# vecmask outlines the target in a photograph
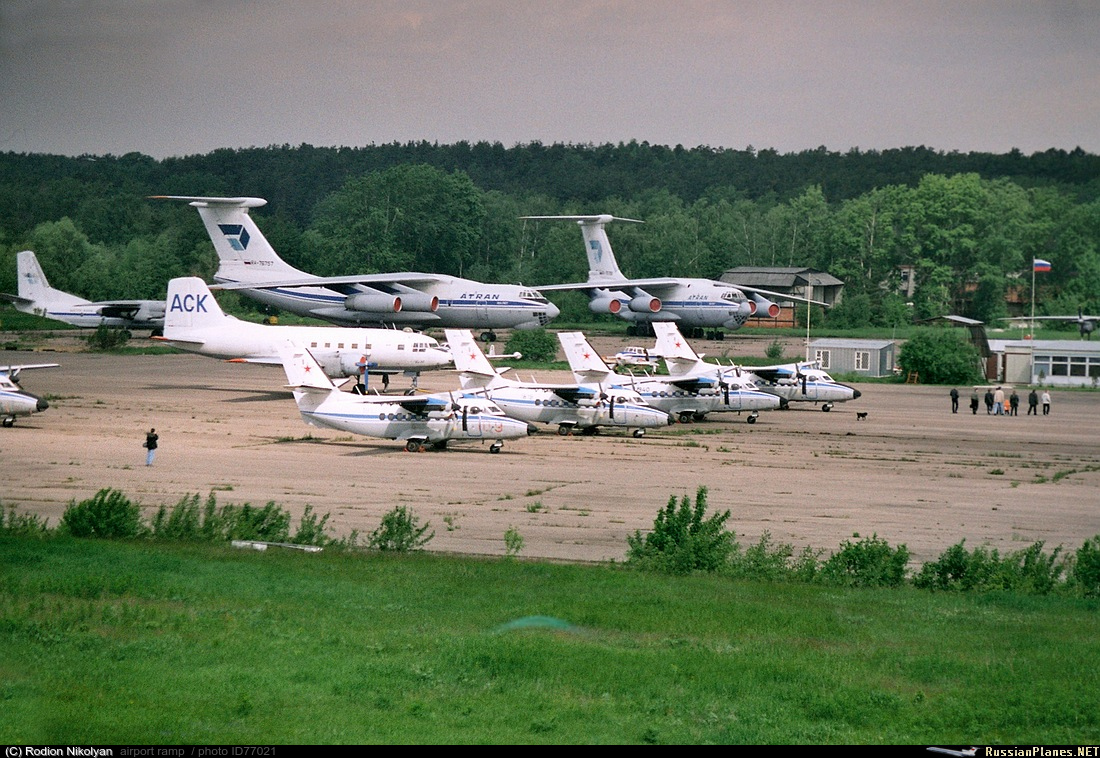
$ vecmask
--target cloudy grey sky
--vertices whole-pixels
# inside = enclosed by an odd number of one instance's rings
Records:
[[[1100,2],[1023,0],[556,0],[552,3],[511,0],[0,0],[0,151],[91,154],[139,152],[160,157],[266,144],[360,145],[409,140],[600,143],[636,140],[669,145],[774,148],[784,153],[821,146],[837,151],[923,145],[946,151],[1039,151],[1052,148],[1100,150]]]

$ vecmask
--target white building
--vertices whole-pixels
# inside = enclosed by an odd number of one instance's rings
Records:
[[[847,339],[818,339],[811,342],[808,359],[819,363],[822,369],[831,373],[855,373],[873,377],[889,376],[893,373],[895,362],[895,346],[892,340]]]
[[[1078,386],[1095,387],[1100,386],[1100,342],[1069,340],[989,340],[991,353],[996,362],[996,376],[988,378],[1010,384],[1028,384],[1050,386]]]

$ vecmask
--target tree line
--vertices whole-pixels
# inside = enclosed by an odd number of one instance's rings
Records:
[[[893,324],[953,312],[989,321],[1007,313],[1006,298],[1029,302],[1032,258],[1051,260],[1053,271],[1039,275],[1037,300],[1043,313],[1097,312],[1100,295],[1100,157],[1078,150],[1023,154],[942,153],[923,147],[876,151],[778,153],[770,150],[666,147],[634,142],[610,145],[417,143],[347,148],[271,146],[157,160],[143,155],[69,157],[33,154],[0,153],[0,291],[15,292],[15,253],[35,249],[52,284],[92,299],[162,297],[171,276],[211,276],[218,264],[196,211],[183,204],[146,199],[153,194],[259,196],[270,202],[252,214],[277,251],[293,265],[319,275],[415,270],[534,285],[586,279],[587,266],[578,229],[568,223],[521,221],[520,216],[606,213],[643,220],[646,224],[613,224],[608,231],[621,267],[629,276],[718,276],[734,266],[808,266],[829,272],[846,282],[844,302],[828,315],[834,325]],[[570,319],[588,316],[582,297],[566,296],[562,313]],[[899,293],[903,270],[916,279],[911,299]]]

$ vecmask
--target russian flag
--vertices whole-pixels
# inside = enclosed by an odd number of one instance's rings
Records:
[[[1038,272],[1047,272],[1051,271],[1051,262],[1037,258],[1033,260],[1033,271]]]

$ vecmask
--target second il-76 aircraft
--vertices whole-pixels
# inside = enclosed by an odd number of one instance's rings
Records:
[[[163,337],[153,337],[183,350],[222,359],[265,364],[284,365],[279,349],[289,342],[310,350],[326,375],[333,378],[360,377],[364,372],[381,375],[387,385],[389,374],[402,372],[414,376],[421,371],[449,367],[452,363],[450,353],[439,346],[435,339],[419,333],[393,329],[322,326],[273,326],[242,321],[223,312],[205,283],[198,277],[173,278],[169,283]]]
[[[704,329],[713,331],[720,327],[738,330],[752,315],[766,315],[774,319],[780,312],[780,307],[764,295],[803,302],[801,298],[760,289],[734,285],[709,279],[672,277],[639,279],[629,279],[620,271],[604,227],[612,221],[643,222],[604,214],[587,216],[527,216],[522,218],[533,220],[564,220],[577,222],[581,228],[589,264],[589,277],[586,282],[540,286],[538,290],[546,292],[575,290],[584,291],[589,298],[589,309],[595,313],[612,314],[638,324],[674,322],[684,330]]]
[[[535,289],[519,285],[491,284],[440,274],[410,272],[324,277],[310,275],[291,266],[278,256],[249,214],[249,210],[267,204],[262,198],[236,197],[157,196],[153,198],[186,201],[198,211],[221,261],[214,278],[222,290],[236,290],[269,306],[343,325],[388,325],[424,327],[434,326],[479,329],[485,342],[495,340],[495,328],[530,329],[547,325],[560,311]]]

